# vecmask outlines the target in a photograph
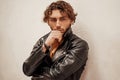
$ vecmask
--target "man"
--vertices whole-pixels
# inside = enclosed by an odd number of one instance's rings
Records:
[[[70,4],[64,1],[58,1],[50,4],[50,6],[45,10],[44,15],[44,22],[48,23],[51,29],[51,32],[40,38],[35,45],[33,49],[29,58],[24,62],[23,67],[23,72],[28,76],[32,76],[32,80],[79,80],[82,73],[87,60],[88,50],[88,44],[83,40],[72,33],[71,26],[75,21],[76,17],[76,14],[75,14],[73,9]]]

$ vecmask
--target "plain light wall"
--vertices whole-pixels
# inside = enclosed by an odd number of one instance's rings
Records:
[[[76,22],[72,27],[75,34],[84,39],[89,43],[89,47],[90,47],[87,64],[85,68],[85,70],[82,76],[81,80],[120,80],[120,65],[119,61],[120,55],[120,15],[120,1],[118,0],[65,0],[68,1],[73,6],[75,10],[78,14]],[[45,24],[42,20],[43,16],[43,12],[46,8],[52,1],[57,1],[55,0],[0,0],[0,80],[30,80],[30,78],[24,75],[22,71],[22,65],[25,60],[29,55],[34,45],[38,39],[50,30],[47,24]]]

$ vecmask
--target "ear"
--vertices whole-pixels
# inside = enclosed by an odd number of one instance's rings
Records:
[[[48,23],[48,20],[45,22]]]
[[[49,25],[49,21],[47,19],[46,23]]]
[[[74,23],[74,21],[71,21],[71,25],[75,24]]]

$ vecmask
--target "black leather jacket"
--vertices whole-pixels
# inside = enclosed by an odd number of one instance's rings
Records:
[[[73,34],[71,28],[67,30],[67,31],[64,35],[64,39],[63,43],[59,46],[52,59],[51,59],[49,55],[49,51],[48,51],[45,53],[42,52],[41,47],[42,46],[44,41],[45,41],[49,34],[46,35],[39,39],[37,43],[35,45],[31,53],[30,57],[28,57],[26,61],[23,64],[23,70],[24,74],[28,76],[32,76],[32,80],[79,80],[82,72],[83,72],[84,68],[85,65],[88,57],[88,45],[86,41],[85,41]]]

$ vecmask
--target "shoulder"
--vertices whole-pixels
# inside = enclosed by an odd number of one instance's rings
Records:
[[[88,48],[88,42],[74,34],[73,33],[70,39],[71,45],[73,47],[84,47]]]
[[[46,40],[46,39],[49,35],[49,33],[48,33],[44,35],[38,39],[37,43],[41,42],[42,40]]]
[[[46,40],[46,39],[49,35],[49,33],[46,34],[41,37],[40,37],[38,41],[41,41],[42,39]]]
[[[43,43],[46,39],[48,37],[49,33],[46,34],[38,39],[34,46],[33,47],[39,46],[43,44]]]

